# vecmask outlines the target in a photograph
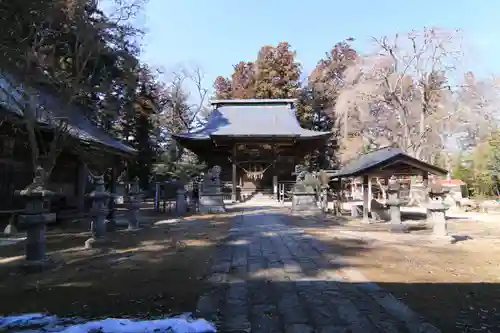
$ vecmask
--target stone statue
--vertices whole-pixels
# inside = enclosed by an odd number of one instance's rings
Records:
[[[296,165],[294,169],[294,173],[291,175],[295,175],[296,177],[296,183],[300,182],[300,181],[304,180],[305,174],[306,174],[306,170],[304,166],[299,164],[300,165]]]
[[[40,166],[39,166],[35,168],[34,177],[32,183],[28,185],[25,189],[20,192],[20,195],[25,195],[32,192],[41,192],[46,191],[45,184],[45,183],[47,179],[47,172]]]
[[[220,174],[222,170],[220,166],[216,165],[211,169],[211,171],[212,181],[216,184],[220,184]]]

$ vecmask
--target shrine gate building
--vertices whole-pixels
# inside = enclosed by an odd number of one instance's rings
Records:
[[[296,118],[294,106],[295,99],[246,99],[242,100],[216,100],[211,102],[213,109],[205,126],[197,130],[173,135],[176,141],[182,146],[192,151],[208,163],[208,166],[218,165],[222,167],[221,182],[231,182],[231,196],[233,201],[237,200],[238,186],[243,194],[262,192],[277,194],[278,180],[292,180],[294,167],[308,153],[323,146],[331,136],[333,132],[318,132],[302,128]]]

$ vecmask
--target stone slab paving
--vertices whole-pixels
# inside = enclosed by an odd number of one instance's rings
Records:
[[[424,322],[421,318],[376,285],[372,283],[360,284],[349,283],[344,276],[339,275],[338,269],[343,267],[341,256],[331,257],[325,254],[325,245],[318,240],[305,234],[299,229],[288,226],[285,219],[293,218],[280,211],[267,211],[251,212],[247,211],[233,218],[233,225],[229,236],[225,243],[220,245],[208,279],[209,287],[198,303],[198,315],[216,323],[220,332],[274,332],[299,333],[316,332],[320,333],[339,332],[361,333],[382,332],[409,332],[413,333],[440,332],[436,328]],[[360,274],[349,267],[351,274]]]

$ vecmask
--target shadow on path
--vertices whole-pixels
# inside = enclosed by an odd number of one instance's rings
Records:
[[[290,217],[283,212],[276,211],[246,212],[233,218],[231,233],[225,243],[218,248],[209,279],[209,289],[200,299],[198,305],[198,315],[216,322],[221,332],[427,332],[440,332],[373,283],[359,284],[349,283],[338,271],[347,267],[343,258],[356,255],[365,249],[363,242],[358,240],[336,240],[334,244],[326,244],[311,236],[305,234],[301,229],[288,226],[286,222]],[[326,250],[333,247],[337,250],[334,256],[326,254]]]

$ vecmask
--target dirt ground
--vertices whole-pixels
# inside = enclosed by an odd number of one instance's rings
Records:
[[[84,241],[89,238],[88,223],[70,228],[50,230],[47,235],[48,240],[47,249],[49,256],[56,264],[53,269],[38,273],[25,274],[19,269],[23,251],[23,244],[0,246],[0,315],[33,312],[46,312],[62,316],[75,316],[93,318],[113,316],[128,317],[149,317],[195,311],[198,296],[202,293],[204,276],[211,262],[217,243],[226,236],[230,227],[230,214],[224,215],[209,215],[188,217],[176,222],[166,223],[134,232],[118,231],[108,234],[112,244],[105,250],[84,250]]]
[[[347,237],[353,237],[364,240],[364,250],[346,258],[348,265],[358,270],[369,280],[377,283],[444,332],[500,332],[500,226],[495,230],[492,226],[472,221],[458,221],[449,222],[451,234],[469,235],[472,239],[452,244],[441,244],[429,240],[429,231],[421,230],[410,234],[398,235],[387,232],[387,226],[361,225],[358,221],[340,225],[335,221],[310,223],[304,227],[305,231],[329,244],[335,244],[335,240],[341,242]],[[335,246],[330,246],[332,253],[336,251]]]

